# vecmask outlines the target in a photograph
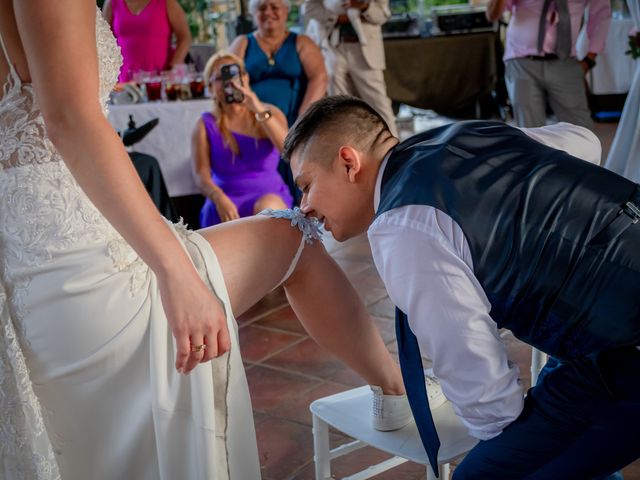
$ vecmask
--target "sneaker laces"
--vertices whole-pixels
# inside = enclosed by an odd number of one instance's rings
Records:
[[[383,411],[383,395],[381,391],[378,386],[375,390],[372,386],[371,390],[373,391],[373,412],[374,416],[378,417],[382,417]]]
[[[430,368],[425,371],[425,381],[428,398],[430,401],[440,396],[440,384]]]

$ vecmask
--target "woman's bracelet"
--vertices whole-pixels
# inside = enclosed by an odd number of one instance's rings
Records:
[[[255,112],[254,115],[257,122],[264,122],[268,120],[272,117],[272,113],[270,109],[267,109],[261,112]]]

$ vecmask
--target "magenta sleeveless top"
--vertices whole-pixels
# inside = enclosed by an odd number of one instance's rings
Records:
[[[171,42],[172,31],[169,22],[167,10],[167,0],[151,0],[138,15],[132,14],[125,0],[112,0],[112,10],[113,14],[112,25],[113,32],[122,51],[123,63],[119,78],[121,82],[131,80],[134,73],[140,70],[149,71],[161,71],[167,69],[172,55]]]

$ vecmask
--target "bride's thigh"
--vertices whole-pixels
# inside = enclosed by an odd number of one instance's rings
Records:
[[[288,269],[301,243],[301,232],[296,228],[292,228],[289,220],[271,218],[263,216],[255,216],[217,225],[198,232],[211,244],[221,268],[229,295],[234,315],[238,316],[247,310],[281,282]]]

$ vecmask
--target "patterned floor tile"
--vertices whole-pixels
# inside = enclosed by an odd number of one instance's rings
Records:
[[[292,396],[300,394],[310,390],[322,382],[291,372],[283,371],[265,367],[261,365],[256,365],[247,372],[247,379],[254,411],[259,411],[263,413],[268,413],[274,411],[286,402],[290,401]]]
[[[306,331],[291,307],[287,303],[287,305],[266,315],[256,322],[255,324],[259,326],[280,330],[291,333],[300,334],[306,334]]]
[[[312,339],[309,338],[288,348],[280,353],[269,358],[264,363],[267,365],[289,370],[312,376],[328,379],[345,366],[335,357],[318,345]]]
[[[312,416],[309,407],[314,400],[335,394],[347,390],[349,387],[332,382],[322,382],[303,393],[291,396],[289,400],[285,401],[278,407],[271,411],[272,415],[282,418],[311,426],[312,424]]]
[[[252,324],[239,328],[239,338],[241,353],[244,360],[252,362],[258,362],[272,355],[297,342],[301,341],[303,337],[298,334],[292,334],[269,329],[256,325]]]

